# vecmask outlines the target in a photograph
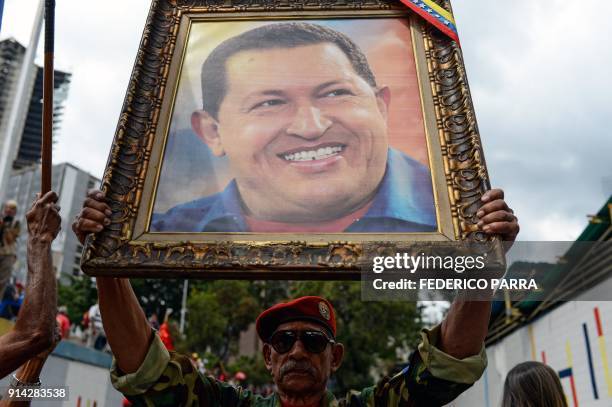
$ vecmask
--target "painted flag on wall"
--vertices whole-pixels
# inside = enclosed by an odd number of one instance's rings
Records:
[[[437,4],[432,0],[400,0],[401,2],[423,18],[428,22],[433,25],[459,45],[458,33],[453,15],[442,7]]]

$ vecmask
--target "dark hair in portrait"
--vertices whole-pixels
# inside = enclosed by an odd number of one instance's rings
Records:
[[[203,109],[214,118],[218,119],[219,108],[227,90],[226,61],[239,52],[262,49],[281,48],[292,48],[323,43],[331,43],[339,47],[349,60],[356,73],[375,89],[377,86],[375,77],[364,54],[358,46],[344,34],[330,28],[319,25],[301,22],[272,24],[253,29],[223,42],[208,57],[203,64],[201,74]]]
[[[565,398],[560,380],[556,372],[550,367],[539,362],[531,361],[518,364],[510,370],[505,380],[502,407],[567,407],[567,403]]]

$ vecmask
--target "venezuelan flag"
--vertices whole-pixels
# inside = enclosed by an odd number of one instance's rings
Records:
[[[432,0],[399,0],[405,5],[440,30],[440,31],[459,44],[458,34],[455,21],[453,15],[442,7],[437,4]]]

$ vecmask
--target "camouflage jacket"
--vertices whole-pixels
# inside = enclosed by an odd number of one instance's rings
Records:
[[[410,359],[409,365],[398,374],[390,378],[386,377],[373,386],[359,391],[350,391],[345,398],[338,400],[328,391],[321,407],[379,407],[441,406],[450,402],[474,383],[480,377],[486,366],[486,354],[483,348],[479,354],[460,360],[444,353],[435,347],[439,333],[439,326],[431,330],[423,330],[421,343]],[[155,335],[144,361],[136,372],[125,375],[119,370],[114,361],[111,370],[111,380],[115,388],[121,392],[136,406],[174,406],[243,407],[280,407],[280,401],[276,394],[264,398],[240,387],[236,387],[199,374],[192,364],[188,357],[166,350],[158,336]]]

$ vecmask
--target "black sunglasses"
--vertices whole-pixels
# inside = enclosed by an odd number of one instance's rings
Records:
[[[290,330],[282,330],[274,333],[270,338],[269,343],[277,353],[282,354],[289,352],[293,347],[297,340],[301,341],[304,347],[308,352],[317,354],[322,352],[325,350],[328,343],[336,344],[335,340],[328,338],[323,332],[315,330],[306,330],[302,331]]]

